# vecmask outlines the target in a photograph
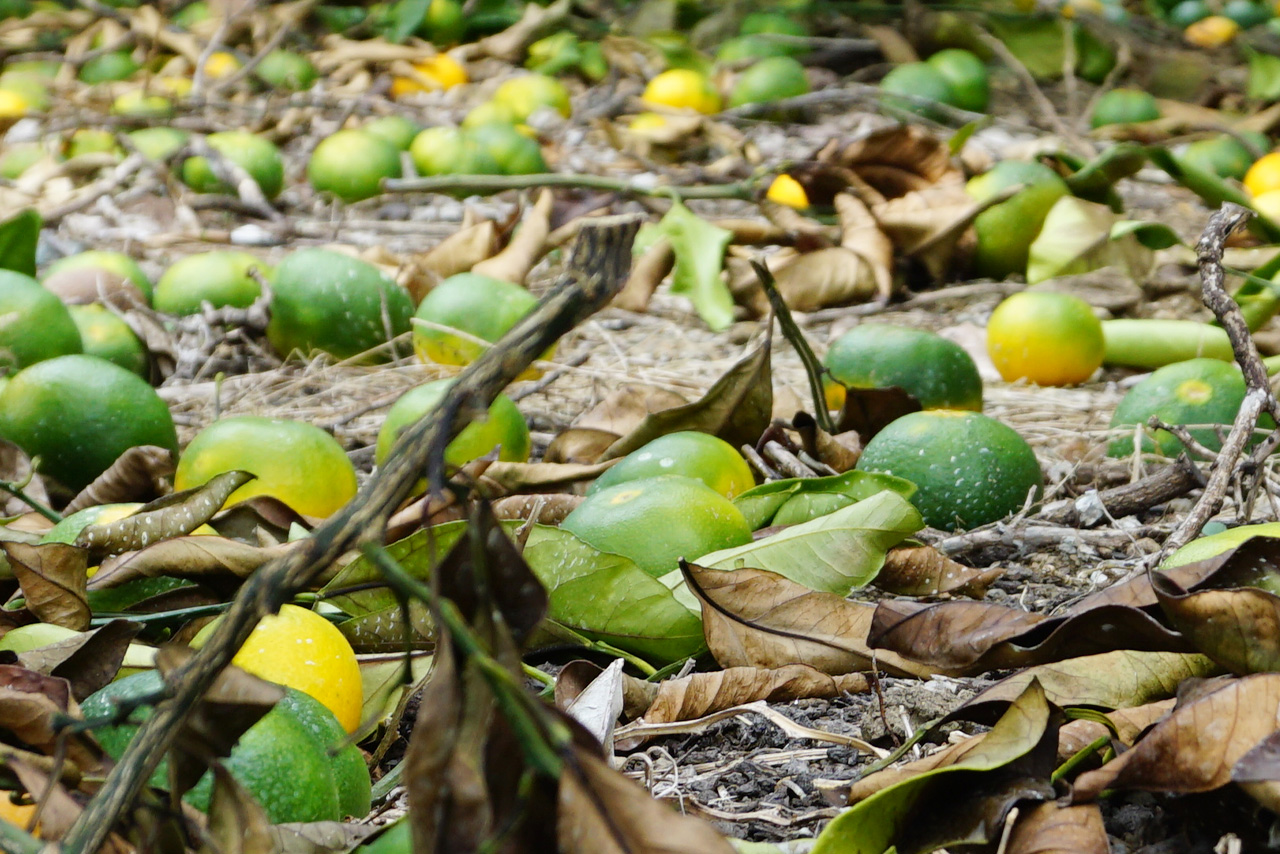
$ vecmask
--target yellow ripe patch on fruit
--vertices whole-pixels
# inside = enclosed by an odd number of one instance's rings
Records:
[[[987,349],[997,370],[1006,381],[1025,379],[1042,386],[1063,386],[1085,382],[1101,366],[1105,348],[1101,323],[1087,303],[1069,294],[1034,291],[1026,291],[1005,299],[993,313],[987,326]]]
[[[177,98],[186,98],[190,93],[194,84],[189,78],[176,76],[162,76],[152,81],[152,87],[162,93]]]
[[[797,209],[803,210],[809,207],[809,200],[806,192],[801,184],[788,174],[783,173],[775,177],[767,191],[766,198],[773,202]]]
[[[330,622],[315,612],[298,606],[285,604],[278,613],[262,619],[232,660],[232,664],[256,676],[303,692],[317,699],[330,710],[348,733],[354,732],[360,724],[363,699],[362,679],[355,653],[344,635]],[[191,642],[197,649],[204,644],[222,617],[202,629]]]
[[[1258,213],[1274,222],[1280,223],[1280,188],[1259,194],[1252,199],[1252,206]]]
[[[687,109],[706,114],[719,112],[721,108],[721,97],[708,77],[691,69],[671,69],[661,73],[648,82],[641,98],[649,106],[665,107],[675,109]]]
[[[210,55],[204,66],[204,74],[211,79],[221,79],[229,76],[241,68],[242,64],[236,56],[228,52],[218,51]]]
[[[26,114],[29,109],[29,104],[23,96],[11,90],[0,88],[0,118],[17,118]]]
[[[413,64],[414,76],[398,76],[393,79],[390,91],[391,98],[399,98],[415,92],[445,90],[467,83],[469,79],[466,69],[448,54],[437,55]]]
[[[1212,15],[1188,25],[1183,32],[1184,41],[1194,46],[1209,49],[1221,47],[1231,42],[1238,34],[1240,30],[1239,24],[1227,17],[1220,15]]]
[[[13,793],[8,791],[0,791],[0,821],[4,821],[21,828],[25,829],[30,825],[30,821],[36,810],[36,803],[17,804],[12,801],[11,797]],[[33,837],[40,838],[40,827],[38,823],[32,832]]]
[[[1244,188],[1255,198],[1270,191],[1280,189],[1280,151],[1275,151],[1261,157],[1249,168],[1243,179]]]

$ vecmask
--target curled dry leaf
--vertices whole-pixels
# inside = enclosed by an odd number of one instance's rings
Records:
[[[78,631],[86,629],[89,625],[91,613],[87,600],[87,581],[88,553],[83,549],[59,543],[33,545],[15,542],[1,543],[25,599],[27,609],[41,621],[55,624]]]
[[[168,449],[157,446],[144,445],[130,448],[105,471],[79,493],[62,511],[65,516],[85,508],[103,504],[133,502],[148,502],[165,494],[167,490],[166,478],[172,477],[175,470],[174,453]]]
[[[1125,747],[1131,747],[1147,729],[1165,717],[1174,708],[1175,700],[1169,699],[1132,708],[1116,710],[1106,715],[1110,727],[1100,721],[1088,719],[1072,720],[1061,728],[1059,735],[1058,758],[1061,763],[1066,761],[1098,739],[1104,737],[1115,740]]]
[[[611,464],[607,463],[600,464],[526,463],[496,461],[489,464],[484,471],[484,480],[492,483],[507,493],[552,489],[595,478],[608,469]]]
[[[1061,806],[1053,800],[1024,807],[1015,824],[1004,849],[1009,854],[1109,854],[1111,847],[1099,806],[1092,804]]]
[[[1219,683],[1211,690],[1179,706],[1131,749],[1101,768],[1079,776],[1073,786],[1074,803],[1092,801],[1105,789],[1130,789],[1184,793],[1210,791],[1229,783],[1235,764],[1277,729],[1276,710],[1280,705],[1280,674],[1268,673],[1247,676]]]
[[[879,669],[894,675],[927,677],[938,670],[911,662],[892,653],[876,654],[865,642],[875,606],[853,602],[835,594],[818,592],[770,572],[755,569],[715,570],[688,564],[685,580],[701,605],[707,645],[718,663],[725,668],[776,668],[794,664],[806,665],[824,673],[835,675]]]
[[[47,507],[49,500],[43,481],[33,473],[30,459],[26,453],[15,444],[7,440],[0,439],[0,480],[13,484],[25,484],[23,491],[32,499]],[[0,493],[0,514],[6,517],[16,516],[31,511],[31,506],[18,497],[7,493]]]
[[[847,388],[843,405],[836,419],[837,435],[854,431],[865,444],[886,426],[904,415],[919,411],[921,407],[917,399],[900,387],[883,388]]]
[[[883,851],[895,846],[899,852],[926,852],[965,844],[984,843],[999,835],[1007,812],[1020,800],[1048,800],[1055,796],[1048,779],[1053,769],[1061,713],[1047,702],[1037,683],[1032,683],[987,733],[944,749],[941,760],[930,757],[918,761],[923,767],[911,773],[917,762],[873,773],[854,784],[850,797],[856,805],[833,820],[819,835],[812,854],[841,854],[853,851]]]
[[[861,455],[862,443],[857,431],[848,431],[832,435],[821,429],[812,415],[804,411],[795,413],[792,425],[799,435],[804,450],[811,456],[839,473],[844,473],[853,469]]]
[[[642,422],[611,445],[599,459],[606,460],[619,458],[663,435],[684,430],[695,430],[715,435],[735,447],[747,444],[753,445],[768,426],[772,417],[772,399],[771,340],[766,336],[762,341],[719,378],[702,398],[695,402],[649,414]]]
[[[1187,636],[1195,647],[1224,668],[1238,674],[1280,670],[1280,597],[1258,588],[1219,589],[1188,593],[1160,573],[1152,573],[1151,580],[1162,609],[1173,627]]]
[[[144,548],[161,540],[187,535],[210,520],[222,507],[231,494],[257,476],[245,471],[231,471],[216,475],[202,486],[171,495],[140,509],[136,513],[112,523],[86,526],[76,538],[76,544],[96,555],[118,554]]]
[[[557,708],[563,709],[604,671],[600,666],[585,660],[577,660],[568,663],[556,677],[554,689],[555,703]],[[622,713],[629,718],[637,718],[643,715],[660,689],[660,683],[655,683],[623,674],[622,684],[623,698]]]
[[[793,700],[836,697],[846,693],[862,693],[869,690],[868,678],[860,673],[830,675],[806,664],[791,664],[770,668],[748,667],[729,667],[717,672],[696,673],[676,679],[667,679],[658,683],[656,695],[643,715],[646,722],[653,723],[688,720],[759,700],[775,703],[789,702]]]
[[[91,632],[78,633],[64,640],[19,653],[17,657],[20,664],[34,671],[67,680],[77,701],[82,700],[117,677],[128,647],[142,628],[142,624],[124,620],[112,620],[105,625]]]
[[[556,0],[549,5],[541,6],[534,4],[526,5],[522,17],[515,23],[498,33],[485,37],[474,44],[474,49],[484,55],[517,64],[524,60],[526,48],[542,35],[559,27],[568,15],[572,7],[570,0]]]
[[[260,547],[217,536],[186,536],[166,539],[140,550],[105,560],[88,585],[93,590],[109,589],[139,578],[163,576],[196,580],[216,586],[218,582],[240,582],[270,560],[297,549],[305,541],[299,540],[268,547]],[[232,587],[236,585],[223,583],[221,587]]]
[[[582,496],[567,494],[511,495],[497,500],[493,504],[495,516],[501,520],[513,520],[532,521],[541,525],[558,525],[582,502]]]
[[[633,312],[643,312],[647,309],[650,299],[661,283],[671,272],[675,263],[675,253],[671,241],[665,238],[659,238],[633,261],[632,268],[627,280],[621,291],[615,297],[612,304],[616,307]]]
[[[625,435],[636,429],[648,416],[667,410],[687,405],[688,401],[676,392],[655,386],[627,384],[606,396],[602,401],[580,416],[572,423],[575,428],[611,433],[617,436]]]
[[[438,282],[455,274],[466,272],[482,261],[493,256],[499,245],[498,226],[492,221],[487,220],[455,231],[430,250],[411,259],[412,274],[406,283],[413,301],[418,304]]]
[[[903,545],[890,550],[886,555],[885,563],[875,581],[876,586],[895,595],[916,596],[932,596],[952,592],[981,599],[987,587],[1003,574],[1003,570],[996,568],[984,570],[967,567],[947,557],[931,546],[907,546]]]
[[[59,740],[65,744],[67,758],[79,773],[92,773],[103,770],[103,754],[92,741],[82,734],[67,735],[63,728],[63,717],[79,712],[66,679],[46,675],[15,665],[0,665],[0,727],[25,744],[48,755],[57,753]]]
[[[525,214],[518,229],[506,247],[496,255],[477,264],[472,268],[472,272],[522,285],[533,265],[544,255],[546,239],[550,230],[549,219],[554,198],[550,190],[544,189],[539,195],[536,202]]]

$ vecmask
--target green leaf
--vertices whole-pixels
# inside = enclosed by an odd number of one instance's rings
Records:
[[[989,732],[981,736],[983,742],[953,764],[920,773],[880,790],[833,819],[819,835],[812,849],[812,854],[881,854],[897,844],[908,842],[903,837],[913,830],[917,836],[935,833],[928,825],[933,820],[945,826],[945,822],[917,807],[945,803],[950,797],[938,798],[943,787],[960,799],[966,791],[973,792],[993,782],[992,777],[1036,749],[1045,738],[1057,738],[1057,726],[1041,685],[1034,680],[1011,705]],[[985,841],[960,835],[958,839],[930,840],[940,844],[911,850],[934,850],[955,844]],[[999,834],[999,824],[969,829]],[[978,810],[985,805],[976,798],[971,809]]]
[[[1181,160],[1164,147],[1152,146],[1147,150],[1152,163],[1165,171],[1183,186],[1195,193],[1212,209],[1220,207],[1223,202],[1230,201],[1248,208],[1252,207],[1250,198],[1240,188],[1205,170]],[[1269,243],[1280,242],[1280,226],[1263,217],[1255,217],[1248,224],[1248,229]]]
[[[654,227],[650,242],[658,236],[665,236],[671,243],[675,256],[671,293],[689,295],[699,315],[712,330],[719,331],[732,324],[734,303],[731,293],[721,277],[724,264],[724,253],[732,237],[731,233],[700,218],[677,200],[660,222]]]
[[[399,0],[391,10],[391,25],[386,34],[386,38],[393,43],[401,43],[416,31],[423,22],[431,0]]]
[[[1064,195],[1051,209],[1039,234],[1030,247],[1026,281],[1032,284],[1061,276],[1085,273],[1108,266],[1120,266],[1135,280],[1144,280],[1150,272],[1154,259],[1151,250],[1137,237],[1149,224],[1137,223],[1116,230],[1115,216],[1107,206]],[[1158,243],[1169,235],[1157,230],[1146,232],[1146,239]]]
[[[722,550],[696,558],[693,562],[708,568],[727,570],[744,567],[768,570],[812,589],[844,596],[872,581],[884,564],[885,552],[924,526],[919,513],[902,495],[891,491],[882,491],[873,496],[811,521],[795,525],[771,536],[743,546]],[[665,585],[678,590],[677,597],[692,608],[697,606],[692,594],[684,587],[681,573],[677,570],[659,579]]]
[[[1249,51],[1249,72],[1247,94],[1249,98],[1268,101],[1280,100],[1280,57],[1255,51]]]
[[[1147,222],[1135,220],[1122,220],[1114,224],[1109,235],[1113,241],[1122,239],[1131,235],[1143,246],[1148,249],[1155,250],[1165,249],[1182,243],[1181,239],[1173,229],[1161,223]]]
[[[665,663],[698,654],[705,646],[700,613],[678,602],[670,590],[626,558],[598,551],[568,532],[555,527],[538,525],[531,531],[523,555],[530,568],[547,589],[549,598],[548,618],[594,640],[603,641],[624,650]]]
[[[838,475],[814,478],[793,478],[770,482],[745,491],[734,499],[734,503],[744,515],[753,530],[768,526],[781,508],[803,500],[809,496],[840,496],[849,498],[848,503],[856,503],[886,490],[895,492],[909,499],[917,487],[909,481],[890,475],[854,470]]]
[[[1108,148],[1092,160],[1077,167],[1073,173],[1065,179],[1072,194],[1090,201],[1109,204],[1109,195],[1115,183],[1136,173],[1146,164],[1148,157],[1145,146],[1130,142],[1120,142]]]
[[[0,224],[0,268],[11,270],[34,277],[36,273],[36,251],[42,220],[38,212],[31,208],[27,208]]]

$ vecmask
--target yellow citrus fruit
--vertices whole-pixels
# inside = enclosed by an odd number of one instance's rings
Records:
[[[885,472],[914,482],[918,488],[911,500],[929,526],[951,530],[974,527],[995,521],[1021,508],[1033,488],[1038,491],[1044,481],[1034,452],[1014,429],[980,413],[956,410],[927,410],[900,417],[870,439],[856,466],[859,470]]]
[[[274,497],[298,512],[312,517],[327,517],[345,505],[357,492],[357,482],[353,466],[342,448],[332,436],[310,423],[253,416],[235,416],[216,421],[199,432],[183,452],[175,476],[175,489],[182,490],[198,487],[220,473],[243,469],[258,476],[237,490],[227,499],[227,506],[261,494]]]
[[[106,470],[122,453],[137,445],[154,445],[177,451],[177,438],[172,417],[166,404],[146,381],[128,370],[98,357],[83,355],[67,355],[39,362],[15,374],[0,392],[0,437],[14,442],[31,456],[41,456],[39,470],[73,491],[81,490]]]
[[[268,339],[278,354],[286,356],[295,351],[308,355],[314,351],[321,351],[343,359],[355,357],[386,343],[389,339],[409,332],[413,306],[408,292],[371,264],[341,253],[317,248],[307,248],[293,252],[277,265],[271,282],[272,292],[271,317],[267,330]]]
[[[184,98],[190,95],[193,85],[192,81],[187,77],[169,76],[162,76],[152,81],[151,85],[163,94],[178,98]]]
[[[174,104],[169,98],[158,94],[149,94],[143,90],[137,89],[123,93],[114,100],[111,109],[113,114],[138,118],[159,119],[168,119],[174,114]]]
[[[1252,206],[1256,211],[1274,222],[1280,222],[1280,188],[1265,192],[1253,197]]]
[[[588,490],[588,495],[619,484],[664,475],[680,475],[698,480],[725,497],[731,499],[756,485],[750,468],[743,457],[732,445],[710,434],[693,431],[680,431],[657,438],[624,457],[597,479]]]
[[[1063,386],[1084,382],[1101,366],[1105,349],[1101,323],[1087,303],[1069,294],[1035,291],[1026,291],[1012,296],[1000,304],[992,314],[987,327],[987,349],[997,370],[1006,381],[1025,379],[1042,386]]]
[[[981,411],[983,399],[982,382],[975,363],[966,351],[954,342],[928,331],[886,324],[866,323],[858,325],[833,341],[823,361],[831,380],[825,383],[827,403],[830,409],[841,409],[846,396],[845,388],[874,388],[899,387],[915,397],[923,409],[961,409]]]
[[[339,131],[322,140],[316,147],[308,163],[307,170],[308,179],[317,191],[330,193],[347,202],[357,202],[383,193],[381,183],[384,178],[398,178],[402,175],[399,150],[385,138],[365,131],[348,129]]]
[[[560,81],[550,76],[535,73],[521,75],[504,81],[494,93],[492,101],[508,109],[516,122],[523,122],[539,109],[548,108],[567,118],[571,112],[570,96],[567,90]]]
[[[642,99],[647,105],[677,109],[687,109],[706,114],[717,113],[721,108],[721,97],[710,79],[705,75],[692,69],[676,68],[662,72],[649,81],[642,95]]]
[[[461,273],[444,280],[427,294],[417,308],[413,325],[413,344],[421,361],[447,365],[468,365],[487,349],[487,343],[494,343],[537,305],[536,297],[519,285],[476,273]],[[542,372],[530,367],[519,379],[536,379]],[[553,354],[554,346],[542,358],[547,359]]]
[[[239,70],[243,65],[236,56],[226,51],[216,51],[209,56],[204,66],[205,75],[211,79],[219,79],[227,77]]]
[[[561,527],[597,549],[627,557],[650,576],[659,577],[678,568],[678,559],[683,557],[691,561],[712,552],[749,543],[752,537],[750,528],[740,510],[729,500],[700,481],[677,474],[626,482],[598,491],[586,497],[564,520]]]
[[[232,660],[232,664],[261,678],[298,690],[318,700],[330,710],[348,733],[355,732],[360,723],[363,698],[362,679],[355,653],[344,635],[329,621],[313,611],[294,605],[285,604],[278,614],[264,617]],[[192,642],[193,647],[200,647],[215,630],[218,619],[200,630]]]
[[[1273,151],[1260,158],[1249,168],[1244,177],[1243,182],[1246,189],[1252,196],[1257,197],[1269,191],[1280,189],[1280,151]]]
[[[452,465],[459,466],[485,455],[498,446],[500,461],[527,462],[530,450],[530,434],[523,416],[514,402],[500,393],[491,405],[485,418],[471,422],[446,448],[445,460]],[[447,378],[426,383],[409,390],[392,405],[377,438],[375,461],[379,466],[384,463],[402,431],[437,406],[454,380]]]
[[[390,91],[391,98],[399,98],[415,92],[438,90],[446,90],[467,83],[469,79],[466,69],[449,55],[442,53],[413,64],[414,77],[398,76],[393,79]]]
[[[1232,41],[1239,34],[1240,26],[1236,22],[1222,15],[1211,15],[1187,26],[1183,32],[1184,40],[1193,46],[1210,49],[1224,46]]]
[[[0,118],[14,118],[23,116],[29,111],[29,105],[26,99],[20,94],[10,89],[0,88]]]
[[[36,803],[29,803],[21,804],[15,803],[12,799],[16,793],[9,791],[0,791],[0,820],[24,829],[28,828],[31,820],[35,813]],[[36,838],[40,838],[40,827],[38,824],[31,833]]]
[[[628,125],[628,130],[633,133],[644,134],[660,131],[666,128],[668,123],[666,117],[654,112],[644,112],[635,116]]]
[[[0,371],[12,372],[41,361],[63,355],[83,352],[80,335],[66,307],[58,297],[29,276],[9,270],[0,270]]]
[[[776,203],[802,210],[809,206],[809,199],[803,186],[790,175],[783,173],[775,177],[767,191],[766,198]]]

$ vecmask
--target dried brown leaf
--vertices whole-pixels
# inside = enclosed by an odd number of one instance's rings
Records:
[[[883,388],[847,388],[843,405],[836,419],[837,435],[854,431],[864,443],[868,441],[886,426],[904,415],[921,410],[918,400],[900,387]]]
[[[603,672],[603,668],[589,661],[577,660],[569,663],[557,674],[554,689],[556,706],[562,710]],[[623,682],[623,713],[630,718],[637,718],[643,714],[659,691],[659,684],[624,675]]]
[[[766,262],[774,275],[777,286],[789,308],[795,311],[808,312],[825,307],[871,300],[880,294],[878,280],[884,272],[873,261],[845,247],[833,247],[787,257],[771,256]]]
[[[1223,667],[1237,674],[1253,673],[1280,670],[1280,598],[1264,590],[1249,587],[1188,593],[1161,573],[1152,573],[1151,581],[1161,607],[1173,627],[1187,636],[1196,648]]]
[[[574,420],[573,427],[579,429],[590,429],[621,436],[635,430],[649,415],[687,405],[688,401],[678,393],[660,387],[627,383],[611,393],[589,410]]]
[[[556,0],[547,6],[527,5],[520,20],[498,33],[481,39],[475,43],[475,48],[484,55],[518,64],[524,59],[526,48],[543,34],[558,27],[568,15],[572,5],[570,0]]]
[[[768,337],[720,377],[699,401],[656,412],[645,417],[639,425],[612,444],[602,456],[602,460],[619,458],[663,435],[684,430],[695,430],[717,436],[736,448],[747,443],[753,445],[768,426],[772,417],[771,341]]]
[[[609,468],[609,464],[581,464],[548,462],[534,463],[524,463],[495,461],[484,470],[484,479],[492,482],[508,492],[520,492],[532,490],[543,490],[566,486],[597,477]]]
[[[1111,848],[1100,810],[1094,803],[1062,807],[1052,800],[1026,807],[1017,819],[1005,850],[1009,854],[1109,854]]]
[[[1230,783],[1235,764],[1276,730],[1276,710],[1280,705],[1280,674],[1269,673],[1252,675],[1217,683],[1212,690],[1179,706],[1129,750],[1101,768],[1078,776],[1073,788],[1073,801],[1077,803],[1093,800],[1105,789],[1133,789],[1182,793],[1210,791]]]
[[[1072,720],[1062,727],[1059,733],[1058,756],[1060,762],[1064,762],[1100,738],[1114,739],[1127,748],[1133,745],[1142,733],[1167,715],[1174,708],[1175,700],[1169,699],[1132,708],[1113,711],[1105,716],[1114,728],[1114,732],[1101,722],[1089,719]]]
[[[88,507],[105,504],[131,502],[149,502],[165,494],[167,488],[166,479],[171,477],[176,469],[173,451],[158,446],[142,445],[128,449],[104,472],[78,494],[62,511],[65,516]]]
[[[95,744],[81,734],[67,735],[62,727],[65,716],[77,714],[78,709],[73,699],[69,683],[64,679],[37,673],[16,665],[0,665],[0,726],[22,742],[48,755],[58,753],[60,740],[68,762],[83,774],[104,772],[104,754]]]
[[[531,521],[541,525],[559,525],[583,500],[582,496],[567,494],[536,494],[534,495],[516,495],[504,497],[493,502],[494,515],[501,520],[516,520]]]
[[[557,435],[550,443],[543,459],[549,464],[586,466],[593,464],[620,438],[619,434],[609,431],[587,428],[572,427]]]
[[[965,183],[963,173],[954,163],[946,142],[918,125],[903,124],[881,129],[839,149],[819,156],[820,160],[854,170],[870,183],[886,198],[893,198],[924,185]]]
[[[852,602],[834,594],[817,592],[775,574],[757,569],[713,570],[690,564],[685,577],[690,589],[701,602],[704,629],[709,649],[721,667],[776,668],[799,663],[833,675],[878,669],[900,676],[925,676],[941,671],[909,662],[892,653],[876,654],[865,642],[875,608],[867,604]]]
[[[0,439],[0,480],[14,484],[25,484],[23,491],[32,499],[47,507],[50,502],[43,482],[40,477],[33,473],[30,459],[26,453],[15,444],[7,440]],[[6,517],[17,516],[30,511],[31,506],[18,497],[7,493],[0,493],[0,514]]]
[[[675,252],[670,240],[664,237],[656,241],[634,260],[631,271],[625,284],[612,302],[615,307],[634,312],[644,312],[653,294],[675,266]]]
[[[214,780],[208,813],[210,839],[200,854],[276,854],[275,840],[271,831],[271,824],[265,810],[253,797],[226,769],[221,763],[213,763]]]
[[[987,587],[1003,574],[1003,570],[996,568],[982,570],[965,566],[945,556],[934,547],[927,546],[898,546],[887,552],[885,563],[874,582],[876,586],[895,595],[912,596],[932,596],[951,592],[981,599]]]
[[[847,693],[862,693],[869,690],[868,678],[859,672],[833,676],[804,664],[792,664],[768,669],[753,667],[730,667],[716,672],[692,674],[681,678],[663,680],[658,685],[658,691],[644,715],[644,721],[651,723],[688,720],[732,707],[760,700],[777,703],[802,699],[831,698]]]
[[[842,433],[830,434],[820,428],[814,417],[807,412],[801,411],[793,416],[792,427],[797,431],[804,449],[810,456],[829,466],[838,473],[844,473],[854,468],[861,454],[862,444],[859,435],[856,431],[847,431]]]
[[[469,271],[477,264],[493,255],[498,250],[499,240],[497,224],[489,219],[471,226],[462,228],[447,237],[430,250],[412,259],[413,267],[421,273],[411,279],[409,286],[411,297],[418,304],[435,283],[456,274]]]
[[[20,653],[17,660],[21,665],[34,671],[67,680],[75,700],[80,701],[116,678],[129,645],[143,627],[141,623],[116,619],[93,631],[78,634],[65,640]]]
[[[301,540],[269,547],[260,547],[217,536],[200,535],[167,539],[136,552],[105,560],[88,585],[93,590],[109,589],[139,578],[165,576],[190,579],[212,584],[223,582],[222,587],[233,587],[268,561],[295,549],[301,544]]]
[[[545,242],[550,230],[549,219],[554,198],[551,191],[544,189],[533,206],[527,211],[513,237],[504,249],[496,255],[478,263],[472,268],[472,272],[522,285],[529,272],[545,251]]]
[[[86,550],[59,543],[32,545],[15,542],[2,542],[0,546],[4,549],[26,602],[26,608],[40,620],[80,631],[88,627],[92,615],[86,597],[88,557]]]

